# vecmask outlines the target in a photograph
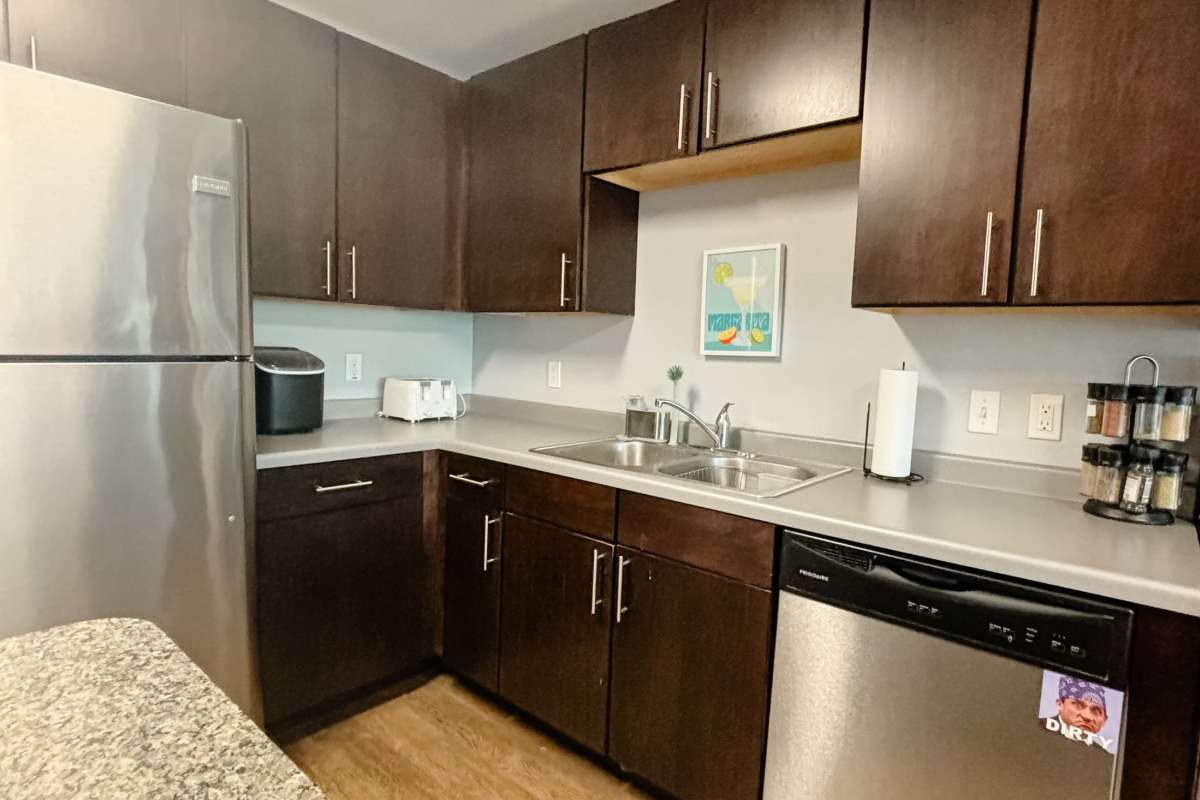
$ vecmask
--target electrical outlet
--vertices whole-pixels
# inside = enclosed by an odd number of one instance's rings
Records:
[[[363,373],[363,354],[349,353],[345,357],[345,380],[351,382],[361,382]]]
[[[998,435],[1000,404],[1000,392],[974,390],[971,392],[968,425],[968,432],[994,435]]]
[[[1059,441],[1062,437],[1062,424],[1064,399],[1063,395],[1039,394],[1033,394],[1030,398],[1030,407],[1027,438]]]
[[[547,361],[547,387],[557,389],[562,387],[562,365],[561,361]]]

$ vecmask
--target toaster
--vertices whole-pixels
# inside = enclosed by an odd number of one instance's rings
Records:
[[[416,422],[428,419],[451,419],[457,416],[457,393],[454,381],[445,379],[427,378],[406,379],[402,378],[385,378],[381,416]]]

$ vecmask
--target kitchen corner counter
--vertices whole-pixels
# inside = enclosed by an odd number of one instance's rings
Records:
[[[277,800],[319,800],[324,796],[269,738],[153,623],[132,619],[99,619],[0,640],[0,796],[10,800],[58,797],[84,798],[155,797],[258,798]]]
[[[583,463],[531,452],[530,448],[590,440],[606,435],[594,429],[477,413],[456,421],[411,423],[374,418],[334,419],[314,433],[259,438],[257,464],[260,469],[436,449],[455,452],[602,484],[862,544],[1067,589],[1200,617],[1200,545],[1194,525],[1182,522],[1166,529],[1112,523],[1082,513],[1079,503],[943,481],[928,481],[908,487],[869,480],[856,470],[777,498],[755,499],[688,482]]]

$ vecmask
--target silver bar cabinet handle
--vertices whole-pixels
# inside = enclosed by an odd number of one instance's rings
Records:
[[[681,84],[680,88],[677,139],[677,150],[684,151],[687,149],[687,124],[686,113],[688,101],[690,98],[690,93],[686,84]]]
[[[327,297],[332,297],[332,272],[333,250],[333,241],[327,240],[323,248],[325,255],[325,283],[322,287]]]
[[[38,70],[38,56],[36,35],[30,35],[30,65],[33,70]]]
[[[619,557],[617,564],[618,568],[617,581],[616,616],[616,623],[620,623],[624,614],[629,611],[628,607],[624,605],[623,597],[624,577],[625,567],[631,564],[633,560],[623,557]]]
[[[598,597],[599,562],[606,556],[598,549],[594,549],[593,552],[590,613],[594,617],[597,613],[597,608],[603,604],[603,599]]]
[[[351,284],[350,291],[352,300],[357,298],[357,248],[354,245],[346,254],[350,256],[351,260]]]
[[[981,296],[986,297],[988,294],[990,255],[992,247],[992,237],[994,222],[994,212],[989,211],[987,215],[982,270],[982,275]]]
[[[1036,212],[1034,247],[1031,275],[1031,283],[1030,296],[1035,298],[1038,294],[1039,272],[1042,241],[1042,236],[1044,224],[1044,209],[1039,208]]]
[[[566,282],[567,266],[572,263],[565,252],[561,254],[560,265],[560,308],[566,308],[568,301],[566,293]]]
[[[715,77],[713,72],[709,72],[707,78],[707,90],[705,124],[705,140],[710,141],[715,139],[714,114],[717,94],[719,86],[719,82]]]
[[[373,485],[373,480],[360,480],[347,483],[328,486],[318,484],[314,484],[314,491],[319,494],[333,492],[361,489],[369,487]]]
[[[477,487],[484,488],[496,483],[498,479],[490,479],[480,480],[470,477],[469,473],[461,473],[459,474],[449,474],[450,479]]]
[[[490,565],[499,561],[499,557],[489,558],[490,547],[490,530],[492,525],[501,523],[501,517],[493,518],[485,514],[483,528],[483,550],[482,571],[486,573]]]

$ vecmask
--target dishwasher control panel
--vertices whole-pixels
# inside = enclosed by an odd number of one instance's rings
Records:
[[[1120,606],[998,577],[849,545],[824,538],[787,531],[784,538],[779,589],[1019,659],[1092,678],[1115,688],[1123,688],[1133,611]]]

